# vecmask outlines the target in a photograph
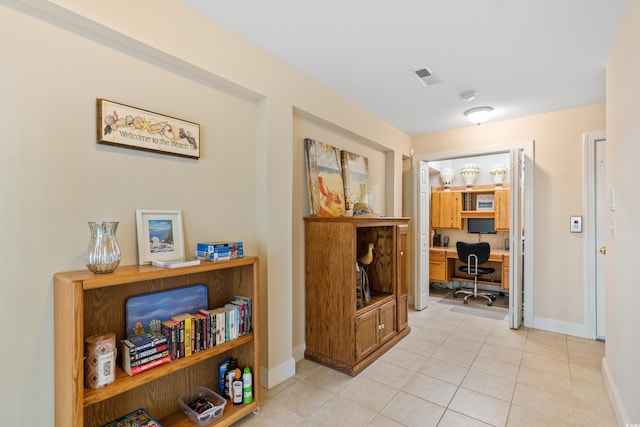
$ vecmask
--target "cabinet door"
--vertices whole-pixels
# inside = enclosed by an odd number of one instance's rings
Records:
[[[407,251],[408,247],[408,225],[398,225],[397,248],[397,322],[398,330],[403,330],[408,324],[408,255]]]
[[[495,227],[496,231],[509,231],[510,209],[510,191],[507,189],[503,189],[501,190],[496,190],[494,200],[495,198]]]
[[[382,344],[392,337],[396,335],[396,305],[395,301],[390,301],[379,308],[379,322],[378,326],[379,336],[379,343]]]
[[[432,192],[431,203],[431,227],[435,229],[462,229],[461,208],[461,193],[457,192],[451,192],[438,191]]]
[[[355,349],[356,353],[355,357],[356,361],[364,359],[379,346],[378,335],[379,337],[378,328],[379,321],[378,314],[378,310],[372,310],[356,318]]]

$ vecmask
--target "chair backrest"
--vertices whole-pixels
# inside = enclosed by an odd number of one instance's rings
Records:
[[[490,254],[490,247],[489,243],[485,242],[468,243],[464,242],[457,242],[456,247],[459,260],[463,263],[467,264],[469,255],[476,255],[478,259],[478,265],[487,262],[489,258]]]

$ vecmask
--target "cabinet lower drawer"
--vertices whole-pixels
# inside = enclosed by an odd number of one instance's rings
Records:
[[[429,282],[447,282],[447,265],[446,256],[444,252],[438,251],[430,251],[429,258]]]

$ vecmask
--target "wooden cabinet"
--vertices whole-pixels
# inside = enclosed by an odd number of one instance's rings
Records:
[[[358,373],[409,333],[407,300],[408,254],[407,228],[409,219],[384,217],[372,218],[355,217],[335,218],[306,217],[305,222],[305,238],[306,344],[305,357],[352,375]],[[370,243],[374,243],[374,255],[372,263],[364,267],[370,283],[371,300],[358,309],[356,294],[356,265],[358,256],[364,253]]]
[[[220,362],[229,357],[237,358],[239,366],[248,366],[252,369],[254,399],[252,403],[240,405],[227,404],[222,416],[210,426],[228,425],[259,409],[260,397],[258,259],[252,257],[182,268],[166,269],[150,266],[124,266],[109,274],[96,275],[86,270],[54,274],[55,387],[55,426],[101,426],[142,406],[165,427],[196,426],[180,410],[178,397],[201,385],[217,391],[217,368]],[[125,304],[130,297],[202,283],[207,286],[207,299],[210,308],[222,306],[238,294],[252,299],[253,332],[228,342],[160,366],[131,377],[123,371],[118,357],[115,382],[104,387],[91,390],[84,387],[84,344],[87,337],[100,333],[114,332],[118,343],[125,337]]]
[[[462,205],[460,192],[446,191],[433,191],[431,197],[431,227],[434,229],[462,229],[462,222],[461,211]]]
[[[509,189],[504,189],[500,190],[495,190],[495,231],[508,231],[510,226],[510,193]]]

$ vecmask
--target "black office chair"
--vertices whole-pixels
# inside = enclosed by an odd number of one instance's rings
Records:
[[[464,304],[468,304],[468,297],[483,297],[488,299],[487,305],[490,306],[497,296],[487,292],[478,292],[478,276],[481,274],[489,274],[495,272],[495,268],[485,267],[477,267],[488,261],[490,253],[490,245],[486,242],[471,243],[457,242],[456,245],[458,258],[464,264],[458,268],[462,272],[470,274],[474,276],[474,286],[472,291],[461,289],[453,293],[455,299],[460,294],[465,294]]]

